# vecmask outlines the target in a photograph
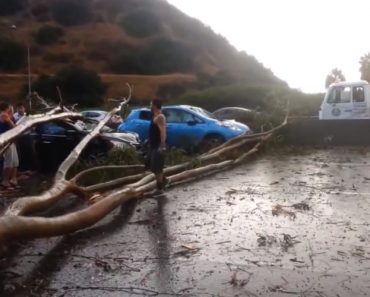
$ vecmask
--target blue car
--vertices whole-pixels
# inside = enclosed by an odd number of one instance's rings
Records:
[[[210,113],[202,108],[190,106],[181,105],[179,106],[166,106],[162,108],[162,112],[166,116],[167,126],[167,143],[169,147],[181,148],[190,151],[198,150],[202,151],[206,151],[211,148],[219,145],[232,138],[242,134],[251,132],[248,126],[231,120],[225,121],[219,121]],[[118,132],[137,132],[141,141],[145,142],[148,137],[150,122],[152,118],[152,113],[148,108],[133,109],[127,118],[118,128]]]

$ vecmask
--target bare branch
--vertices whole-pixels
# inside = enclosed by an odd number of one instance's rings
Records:
[[[114,192],[104,198],[99,200],[94,204],[82,210],[76,212],[53,218],[28,217],[14,216],[7,216],[0,218],[0,241],[10,238],[39,237],[47,237],[61,235],[73,232],[91,226],[100,220],[115,208],[131,199],[142,197],[147,192],[154,190],[157,182],[153,181],[147,176],[139,182],[128,187]],[[236,164],[234,160],[228,160],[220,163],[212,164],[180,173],[169,177],[170,182],[177,182],[201,176],[209,172],[216,172],[224,169]],[[256,146],[243,157],[248,156],[256,152],[258,147]],[[244,158],[237,161],[241,162]]]
[[[11,205],[7,210],[5,214],[14,216],[23,215],[34,212],[36,210],[40,211],[49,207],[63,197],[63,195],[71,191],[75,186],[74,182],[70,182],[66,181],[66,175],[71,167],[78,159],[83,150],[93,138],[97,137],[100,133],[100,131],[110,119],[122,106],[128,102],[128,99],[120,103],[119,107],[115,108],[105,116],[103,120],[87,135],[83,139],[72,151],[69,155],[59,167],[55,176],[53,185],[50,189],[39,196],[27,197],[20,198]],[[53,117],[51,114],[47,117]],[[43,119],[44,117],[39,118]],[[0,140],[1,142],[1,135]]]
[[[33,116],[25,117],[25,120],[12,129],[0,135],[0,147],[2,147],[11,142],[16,138],[18,137],[24,132],[34,126],[40,123],[51,121],[58,119],[69,118],[74,118],[81,117],[81,115],[77,113],[67,112],[66,113],[54,114],[48,114],[40,116]]]
[[[54,187],[40,196],[27,198],[33,200],[28,206],[25,199],[19,199],[13,205],[13,209],[18,216],[5,216],[0,219],[0,241],[15,237],[44,237],[60,235],[68,233],[91,226],[97,222],[118,206],[132,199],[141,197],[156,188],[155,175],[144,172],[105,183],[84,188],[79,187],[70,181],[66,181],[65,177],[69,169],[75,161],[83,148],[88,142],[89,137],[93,137],[102,127],[99,123],[93,133],[83,140],[60,167],[56,176]],[[193,162],[189,162],[164,169],[164,172],[171,184],[180,183],[214,173],[240,164],[250,156],[258,151],[260,147],[272,137],[273,133],[285,125],[287,118],[283,123],[270,131],[252,136],[245,136],[239,137],[223,146],[219,147],[211,153],[203,155]],[[91,191],[113,187],[132,181],[136,181],[104,196],[95,197],[93,205],[79,211],[53,218],[25,217],[18,215],[44,209],[59,199],[67,192],[73,192],[83,197],[87,190]],[[239,152],[252,142],[254,146],[236,159],[225,157],[229,153]],[[77,180],[88,173],[94,172],[93,168],[78,175],[73,180]],[[226,160],[212,164],[203,164],[221,158]],[[120,108],[130,100],[126,99],[121,103]],[[113,115],[119,108],[112,110],[109,114]],[[98,170],[105,169],[101,166]],[[103,122],[108,119],[104,118]]]
[[[70,180],[76,183],[85,176],[85,175],[90,174],[93,172],[105,170],[110,170],[114,169],[115,170],[119,169],[123,170],[127,170],[127,169],[135,171],[142,171],[144,170],[144,166],[142,165],[108,165],[104,166],[99,166],[87,169],[78,173],[78,174]]]

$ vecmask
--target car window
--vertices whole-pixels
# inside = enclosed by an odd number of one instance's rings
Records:
[[[163,111],[164,114],[168,123],[181,123],[196,122],[200,122],[200,120],[195,116],[189,112],[177,109],[168,109]]]
[[[208,118],[215,119],[217,118],[213,115],[213,114],[202,108],[196,107],[190,107],[190,109],[198,114],[199,114]]]
[[[353,101],[356,102],[364,102],[365,100],[365,96],[364,87],[362,86],[354,86],[352,92],[353,90]]]
[[[347,87],[336,87],[332,89],[328,99],[327,102],[330,103],[347,103],[351,102],[351,87],[345,86]]]
[[[46,123],[39,125],[36,129],[36,131],[41,134],[54,135],[65,135],[66,133],[66,132],[65,128],[57,124],[58,123],[48,122],[50,123]]]
[[[95,112],[89,112],[89,117],[93,118],[98,117],[102,114]]]
[[[152,115],[151,111],[143,110],[145,111],[140,111],[139,118],[139,119],[147,121],[151,121],[152,119]]]
[[[223,116],[230,116],[231,112],[230,110],[222,110],[218,112],[218,115]]]

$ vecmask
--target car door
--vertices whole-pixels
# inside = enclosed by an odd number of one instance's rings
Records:
[[[149,135],[149,129],[152,118],[152,114],[151,111],[147,110],[140,110],[138,113],[137,117],[132,121],[131,126],[133,128],[127,131],[136,132],[139,136],[141,141],[143,141],[143,142],[148,139]]]
[[[64,160],[79,141],[79,133],[73,126],[66,123],[58,122],[49,122],[38,125],[35,129],[36,135],[35,147],[39,162],[44,169],[53,169]]]
[[[364,86],[358,85],[360,86],[353,86],[352,89],[353,109],[353,116],[351,116],[355,119],[359,119],[368,118],[369,116],[368,102],[365,99],[365,90]]]
[[[166,117],[167,127],[167,143],[170,147],[174,147],[181,148],[186,150],[190,150],[196,147],[199,143],[202,136],[202,130],[200,126],[204,123],[199,117],[188,111],[180,109],[173,108],[163,109],[163,112]]]
[[[332,119],[352,119],[353,115],[352,89],[351,86],[335,86],[331,91],[327,99],[327,103],[328,107],[327,111],[329,114],[325,117]]]

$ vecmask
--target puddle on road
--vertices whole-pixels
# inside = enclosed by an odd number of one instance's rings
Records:
[[[266,156],[243,166],[191,184],[180,186],[168,191],[164,197],[157,199],[148,199],[133,203],[107,217],[95,227],[66,237],[36,240],[24,245],[2,264],[7,293],[13,296],[30,296],[30,291],[37,296],[166,296],[284,296],[288,294],[300,296],[365,296],[369,290],[370,250],[369,245],[370,235],[370,185],[368,167],[370,156],[353,149],[315,150],[303,155],[276,155]],[[298,210],[291,206],[303,202],[309,206],[309,210]],[[284,211],[273,216],[272,211],[278,204]]]

